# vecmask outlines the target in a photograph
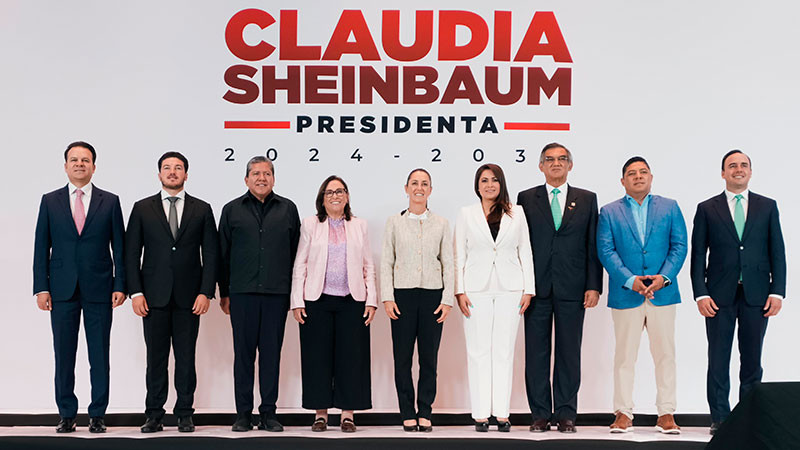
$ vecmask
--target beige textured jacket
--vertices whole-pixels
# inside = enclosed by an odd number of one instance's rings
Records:
[[[422,288],[427,289],[443,289],[441,303],[452,306],[454,299],[454,265],[453,242],[448,220],[429,211],[426,220],[411,220],[406,212],[392,216],[387,221],[384,233],[380,269],[380,283],[381,301],[394,301],[394,289]]]

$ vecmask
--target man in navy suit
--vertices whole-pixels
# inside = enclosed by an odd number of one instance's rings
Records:
[[[55,353],[55,394],[61,420],[55,430],[60,433],[74,432],[78,401],[74,393],[74,372],[81,313],[83,317],[89,358],[92,400],[88,408],[90,420],[89,432],[105,433],[104,417],[108,403],[109,391],[109,350],[112,309],[125,301],[125,273],[123,265],[124,227],[120,204],[117,196],[93,186],[90,182],[95,169],[96,151],[87,142],[73,142],[65,150],[65,170],[69,180],[69,185],[42,196],[35,234],[33,273],[34,282],[33,291],[40,309],[50,311]]]
[[[687,255],[687,232],[683,216],[676,201],[650,193],[653,176],[644,157],[631,157],[623,166],[621,182],[626,192],[626,196],[601,207],[597,232],[598,256],[609,274],[608,306],[612,308],[615,336],[614,381],[614,397],[615,420],[609,429],[613,433],[632,432],[634,371],[643,329],[647,329],[651,352],[655,366],[657,394],[656,401],[658,416],[656,429],[662,433],[677,434],[681,432],[673,417],[676,406],[675,325],[676,307],[681,301],[677,281],[677,276]]]
[[[762,380],[761,356],[763,343],[769,317],[779,313],[785,293],[786,277],[785,251],[776,201],[747,190],[752,173],[750,158],[739,150],[732,150],[722,158],[722,177],[726,183],[726,191],[699,204],[695,216],[692,236],[691,275],[694,295],[699,311],[706,319],[708,347],[707,397],[712,419],[711,434],[715,433],[719,426],[730,414],[729,394],[730,388],[729,370],[734,329],[738,320],[738,338],[741,361],[739,398],[741,398]]]

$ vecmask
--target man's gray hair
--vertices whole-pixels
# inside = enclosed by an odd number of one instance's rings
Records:
[[[544,164],[544,160],[546,151],[555,148],[563,148],[567,153],[568,159],[571,164],[573,162],[573,158],[571,153],[569,149],[558,143],[554,142],[546,145],[543,149],[540,154],[539,164]]]
[[[273,162],[269,159],[264,156],[259,155],[251,158],[248,162],[246,168],[246,177],[248,177],[251,170],[252,165],[260,163],[267,163],[270,165],[270,169],[273,175],[275,174]]]

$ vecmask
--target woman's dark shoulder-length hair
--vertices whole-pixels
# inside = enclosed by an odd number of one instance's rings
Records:
[[[490,170],[498,180],[500,187],[500,192],[493,204],[487,219],[488,223],[492,224],[500,222],[503,214],[512,215],[512,207],[507,189],[507,183],[503,171],[499,165],[489,163],[481,165],[476,172],[474,182],[474,190],[477,196],[482,199],[479,189],[480,180],[482,173],[486,170]]]
[[[317,212],[316,215],[319,221],[320,222],[324,222],[328,216],[324,206],[324,202],[325,192],[330,182],[335,180],[340,182],[343,185],[345,193],[349,195],[349,190],[345,181],[340,177],[336,175],[331,175],[324,180],[319,189],[317,194],[315,203]],[[344,216],[345,220],[351,220],[352,216],[349,200],[349,197],[344,209]]]

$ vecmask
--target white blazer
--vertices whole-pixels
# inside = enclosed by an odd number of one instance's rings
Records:
[[[454,232],[456,294],[484,291],[489,285],[492,269],[495,268],[500,288],[509,291],[522,291],[526,294],[535,295],[535,288],[533,258],[529,232],[525,215],[521,206],[515,204],[512,208],[512,216],[503,215],[496,241],[492,237],[489,226],[480,203],[461,208]]]

